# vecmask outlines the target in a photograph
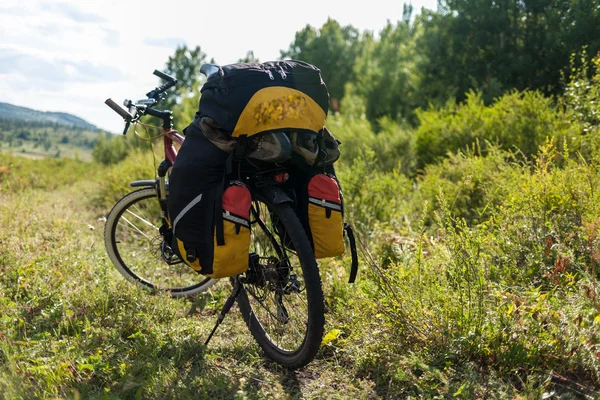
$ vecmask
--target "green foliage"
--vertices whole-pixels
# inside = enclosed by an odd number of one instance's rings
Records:
[[[589,63],[585,47],[579,55],[571,54],[571,69],[567,84],[563,95],[560,99],[561,105],[570,121],[580,129],[580,135],[574,135],[571,146],[581,153],[587,160],[599,151],[600,145],[600,130],[598,126],[600,122],[600,58],[595,58]]]
[[[420,68],[423,73],[423,91],[426,99],[456,97],[461,101],[470,89],[481,91],[487,103],[506,91],[531,89],[542,91],[546,94],[557,94],[561,91],[560,72],[567,69],[571,51],[588,43],[593,55],[600,49],[598,34],[600,14],[595,0],[557,2],[543,6],[534,1],[512,2],[484,2],[457,0],[446,0],[441,3],[439,12],[427,11],[416,20],[423,26],[423,35],[419,40],[419,47],[425,59]]]
[[[0,163],[0,193],[20,193],[26,190],[34,189],[50,191],[55,190],[63,186],[67,186],[84,179],[92,179],[96,177],[96,173],[89,168],[89,164],[82,161],[63,158],[59,159],[50,159],[34,160],[12,155],[4,154]]]
[[[487,142],[496,144],[502,148],[519,151],[526,157],[534,155],[547,138],[553,139],[556,145],[562,144],[565,138],[573,139],[579,136],[578,125],[571,124],[560,111],[556,110],[550,99],[544,97],[538,92],[509,92],[489,106],[485,106],[480,93],[469,92],[465,103],[458,105],[451,101],[442,108],[417,111],[419,126],[416,131],[416,150],[419,168],[432,163],[451,152],[463,150],[477,142],[486,153]]]
[[[255,56],[253,51],[251,50],[247,52],[245,57],[238,60],[238,62],[245,63],[260,63],[260,60],[256,57]]]
[[[366,148],[374,151],[376,155],[373,167],[383,171],[390,171],[397,170],[408,176],[413,175],[416,161],[415,144],[411,130],[400,125],[387,118],[382,118],[379,122],[381,129],[377,134],[373,131],[370,123],[366,119],[350,118],[343,116],[329,118],[327,126],[338,140],[342,142],[340,147],[342,155],[340,163],[351,165],[355,159],[361,157]]]
[[[571,72],[569,76],[569,81],[562,97],[564,107],[569,111],[573,118],[584,125],[584,132],[588,132],[599,129],[597,127],[600,122],[600,111],[599,107],[600,95],[600,58],[596,57],[592,62],[588,62],[587,52],[585,48],[576,60],[576,53],[572,53],[570,61]]]
[[[385,116],[398,121],[407,120],[413,122],[413,109],[420,104],[418,91],[420,77],[417,68],[419,57],[416,47],[414,28],[406,21],[399,22],[395,25],[388,21],[386,27],[380,32],[378,41],[369,35],[365,35],[361,44],[361,52],[354,63],[354,73],[356,77],[352,84],[356,86],[356,92],[365,98],[366,104],[366,118],[373,122]]]
[[[296,33],[294,41],[287,51],[281,51],[281,58],[290,58],[304,61],[314,64],[320,68],[324,80],[328,88],[331,98],[338,102],[343,98],[346,83],[354,80],[353,66],[357,54],[359,38],[359,31],[351,25],[342,26],[335,20],[328,18],[327,22],[321,28],[316,29],[309,25]],[[335,102],[332,107],[337,108]]]
[[[160,104],[162,109],[173,109],[176,105],[181,103],[189,93],[195,93],[198,88],[198,82],[201,77],[200,72],[201,65],[207,62],[206,55],[198,45],[193,49],[188,49],[187,45],[177,46],[174,54],[168,58],[165,67],[165,72],[170,75],[176,78],[178,82],[176,88],[168,91],[169,96],[162,100]]]
[[[345,204],[345,211],[349,220],[356,224],[364,232],[369,232],[377,228],[379,224],[395,226],[401,223],[403,216],[402,212],[403,206],[401,200],[410,190],[411,184],[408,178],[396,171],[386,172],[382,171],[377,167],[376,154],[372,149],[367,148],[352,160],[352,165],[347,168],[340,168],[338,174],[342,185]]]
[[[55,122],[29,121],[6,119],[0,118],[0,151],[16,153],[20,152],[27,156],[34,157],[54,157],[59,150],[61,155],[71,158],[80,158],[91,161],[91,151],[97,139],[105,134],[101,131],[91,130],[73,126],[67,126]]]
[[[435,212],[441,205],[439,199],[440,192],[444,194],[446,205],[449,213],[470,223],[479,223],[489,219],[493,210],[503,202],[511,188],[510,182],[513,176],[526,172],[526,166],[517,162],[514,154],[500,150],[496,147],[489,145],[487,156],[482,156],[480,148],[476,146],[462,153],[451,155],[438,164],[429,165],[417,179],[419,190],[414,192],[413,215],[419,214],[423,204],[428,203],[431,208],[423,215],[425,224],[429,226],[435,221]]]
[[[381,232],[371,237],[372,251],[364,253],[369,281],[360,295],[362,307],[376,306],[357,331],[378,330],[378,340],[358,339],[371,355],[359,361],[366,372],[381,377],[398,396],[446,396],[456,393],[480,393],[469,397],[493,397],[500,394],[481,384],[491,377],[499,390],[511,392],[510,386],[521,388],[522,393],[570,392],[570,387],[554,386],[547,376],[565,376],[576,370],[582,379],[597,383],[600,379],[600,366],[594,345],[600,332],[597,304],[598,288],[597,279],[599,235],[599,200],[597,188],[600,164],[572,160],[562,167],[556,163],[557,155],[552,145],[542,148],[533,169],[514,161],[508,153],[494,150],[496,154],[486,158],[469,156],[462,158],[462,169],[497,170],[496,179],[486,183],[487,188],[480,193],[484,201],[459,207],[447,193],[442,177],[424,178],[440,184],[435,205],[416,197],[414,201],[424,206],[420,222],[410,237]],[[487,211],[476,221],[469,221],[455,214],[467,212],[469,207]],[[389,365],[399,366],[405,372],[399,376]],[[418,193],[425,187],[421,183],[412,189]],[[397,232],[407,231],[402,225],[396,225]],[[378,254],[388,257],[380,262]],[[389,367],[379,370],[381,363]],[[480,164],[490,162],[490,168]]]
[[[174,124],[175,129],[181,132],[189,125],[194,118],[195,114],[198,110],[201,93],[200,92],[200,87],[198,83],[195,83],[191,91],[182,90],[180,103],[173,108],[172,108]]]
[[[107,208],[111,207],[122,197],[126,194],[131,191],[130,183],[137,180],[143,180],[154,179],[156,174],[156,167],[152,156],[152,152],[147,149],[135,149],[130,152],[126,158],[117,163],[111,165],[104,173],[103,179],[99,183],[93,199],[93,204],[100,207]]]
[[[94,147],[92,154],[94,161],[107,165],[116,163],[124,159],[129,152],[129,148],[126,143],[126,138],[121,136],[107,137],[100,136]]]

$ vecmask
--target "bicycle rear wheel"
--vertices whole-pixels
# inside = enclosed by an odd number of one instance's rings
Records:
[[[181,297],[190,296],[206,290],[215,283],[215,280],[201,275],[174,256],[172,263],[168,263],[162,256],[161,248],[164,239],[158,230],[162,224],[161,209],[154,188],[145,188],[130,193],[123,197],[108,214],[104,234],[105,244],[108,255],[115,266],[124,277],[135,282],[145,288],[160,291],[167,291],[174,297]]]
[[[289,204],[266,205],[255,201],[252,211],[255,219],[252,233],[250,262],[248,271],[239,278],[243,285],[237,301],[243,317],[253,336],[268,357],[285,367],[294,369],[302,367],[309,363],[317,354],[324,333],[324,300],[319,272],[312,248],[303,227]],[[287,248],[282,242],[286,240]]]

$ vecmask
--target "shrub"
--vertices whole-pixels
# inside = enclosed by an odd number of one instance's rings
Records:
[[[116,203],[119,199],[132,190],[129,184],[135,180],[154,179],[156,174],[156,169],[153,162],[152,153],[141,149],[134,149],[125,159],[118,163],[111,165],[107,170],[99,184],[96,194],[93,200],[94,205],[102,207],[110,207]]]
[[[105,137],[101,135],[95,144],[92,154],[94,161],[106,165],[117,163],[125,158],[129,152],[129,148],[127,145],[125,137]]]
[[[373,130],[370,123],[364,119],[340,117],[336,116],[330,118],[327,125],[335,137],[342,142],[341,149],[342,154],[340,164],[351,165],[356,158],[360,158],[362,151],[367,148],[372,150],[376,155],[372,167],[382,171],[390,172],[396,170],[408,176],[413,175],[416,161],[414,149],[414,141],[412,131],[399,125],[388,118],[383,118],[378,122],[382,130],[376,134]]]
[[[417,167],[422,168],[437,161],[448,154],[464,150],[478,141],[482,146],[482,153],[487,154],[487,143],[493,143],[503,149],[519,151],[527,157],[536,154],[538,147],[544,143],[548,137],[557,145],[561,145],[564,139],[579,135],[577,128],[567,120],[562,112],[556,110],[550,98],[543,97],[541,93],[529,91],[519,92],[514,91],[504,95],[489,107],[485,106],[480,93],[469,92],[465,103],[458,105],[451,101],[439,110],[433,109],[416,111],[420,124],[416,132],[416,141]]]

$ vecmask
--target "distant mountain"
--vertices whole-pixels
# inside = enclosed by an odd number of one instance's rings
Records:
[[[0,102],[0,118],[6,119],[19,120],[31,122],[44,122],[55,123],[66,126],[72,126],[88,130],[100,130],[95,126],[80,118],[70,114],[61,112],[46,112],[35,110],[6,103]]]

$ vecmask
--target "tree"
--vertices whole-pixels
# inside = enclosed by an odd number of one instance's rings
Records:
[[[395,24],[388,22],[384,29],[379,33],[380,39],[376,40],[372,35],[366,35],[363,40],[361,54],[357,59],[354,67],[355,81],[354,85],[358,94],[366,99],[366,118],[375,123],[379,118],[386,116],[396,120],[404,120],[413,121],[413,109],[421,103],[417,93],[420,83],[420,73],[417,67],[419,57],[415,41],[415,29],[409,23],[410,10],[406,19]]]
[[[294,40],[287,51],[281,51],[281,59],[298,59],[316,65],[321,71],[323,79],[327,86],[332,102],[333,108],[337,109],[336,105],[343,97],[346,83],[354,80],[355,76],[353,66],[357,55],[360,39],[359,31],[351,25],[341,26],[336,20],[329,18],[325,24],[318,30],[309,25],[297,33]]]
[[[243,63],[260,63],[260,60],[256,57],[254,56],[254,52],[251,50],[249,50],[244,58],[239,59],[238,62]]]
[[[423,27],[423,34],[420,38],[418,47],[424,58],[419,68],[423,73],[422,95],[439,103],[444,103],[449,96],[463,101],[468,90],[475,89],[482,92],[484,100],[488,103],[506,91],[515,88],[519,90],[538,89],[547,95],[561,93],[560,75],[568,70],[570,53],[588,44],[592,55],[600,49],[600,11],[597,0],[558,0],[550,2],[535,0],[444,0],[439,2],[439,12],[425,11],[417,20]]]
[[[197,46],[193,49],[188,49],[186,45],[182,45],[177,47],[174,54],[167,60],[165,67],[165,72],[170,75],[175,77],[178,81],[177,90],[169,89],[169,96],[161,102],[161,106],[165,109],[171,109],[182,101],[182,97],[190,93],[194,93],[194,91],[198,86],[198,82],[200,78],[200,67],[207,62],[206,58],[206,54],[202,52],[200,46]]]

